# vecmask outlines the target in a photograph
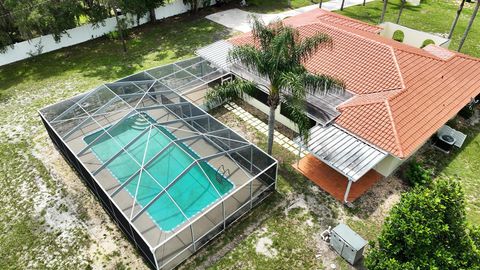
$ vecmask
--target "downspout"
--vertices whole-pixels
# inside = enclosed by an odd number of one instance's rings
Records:
[[[348,183],[344,196],[344,203],[347,204],[348,202],[348,196],[351,188],[352,182],[352,181],[349,177],[348,182]]]

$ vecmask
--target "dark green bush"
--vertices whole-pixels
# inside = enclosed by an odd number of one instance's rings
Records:
[[[386,219],[378,239],[378,244],[372,246],[365,260],[365,266],[370,270],[392,270],[463,269],[480,269],[480,233],[477,227],[468,226],[466,218],[464,193],[459,182],[448,179],[438,179],[428,188],[416,188],[409,192],[403,194],[399,203],[393,207]]]
[[[474,115],[474,110],[472,106],[468,105],[467,105],[460,110],[459,114],[462,118],[467,119],[468,119]]]
[[[405,180],[407,181],[409,185],[413,187],[420,186],[430,186],[432,182],[432,172],[429,170],[424,168],[421,164],[414,160],[409,163],[404,175]]]

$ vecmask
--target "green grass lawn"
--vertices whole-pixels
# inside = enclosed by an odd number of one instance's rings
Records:
[[[457,1],[449,0],[428,0],[422,2],[420,6],[416,6],[407,5],[403,12],[400,22],[401,25],[422,31],[439,34],[448,34],[456,13],[457,7]],[[339,13],[357,19],[373,24],[378,24],[382,9],[382,1],[376,1],[365,4],[367,6],[356,6],[347,8],[342,11],[336,11]],[[480,19],[476,18],[475,22],[463,47],[462,52],[473,56],[480,57]],[[467,25],[473,10],[475,3],[465,3],[465,6],[454,33],[450,49],[457,50],[459,42]],[[400,0],[390,0],[384,21],[395,22],[397,17]]]
[[[263,13],[275,13],[282,12],[288,10],[292,8],[293,9],[302,7],[319,3],[319,0],[291,0],[291,7],[288,6],[288,0],[251,0],[246,2],[250,5],[244,9],[252,12]],[[326,0],[322,2],[327,2]]]
[[[107,264],[127,265],[133,261],[138,261],[136,265],[128,266],[135,269],[143,266],[141,260],[127,241],[121,242],[122,236],[104,241],[108,245],[122,245],[110,250],[99,249],[100,253],[90,254],[89,249],[97,239],[92,239],[92,232],[86,229],[93,226],[85,208],[85,201],[90,201],[94,198],[66,164],[59,168],[58,153],[56,161],[45,152],[54,151],[38,116],[37,110],[45,106],[138,71],[193,56],[195,49],[219,39],[230,36],[230,32],[221,26],[202,18],[206,14],[201,14],[197,17],[187,16],[170,20],[165,23],[159,23],[142,26],[131,31],[128,43],[128,52],[123,55],[120,41],[101,38],[78,45],[42,55],[23,61],[0,67],[0,187],[0,258],[0,269],[87,269],[90,264],[106,260],[98,266],[108,269]],[[69,175],[73,185],[79,185],[80,192],[65,186],[65,174]],[[96,230],[108,230],[106,213],[101,213],[102,218],[106,219]],[[99,203],[91,202],[96,211],[103,211]],[[64,224],[56,219],[64,219],[70,222]],[[106,233],[101,233],[99,237],[104,237]],[[126,257],[136,256],[133,260]]]

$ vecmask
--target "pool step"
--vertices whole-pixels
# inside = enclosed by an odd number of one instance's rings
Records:
[[[134,129],[139,130],[143,130],[149,127],[150,126],[150,122],[146,119],[142,117],[137,117],[133,123],[131,127]]]

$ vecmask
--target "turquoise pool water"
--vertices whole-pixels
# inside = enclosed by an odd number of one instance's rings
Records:
[[[209,182],[213,183],[218,192],[223,195],[231,191],[234,186],[228,179],[222,177],[221,181],[216,181],[216,169],[206,162],[201,162],[193,167],[167,190],[168,192],[189,219],[220,198],[218,194]],[[198,158],[197,154],[185,144],[178,142],[178,146],[174,144],[170,145],[165,151],[145,168],[157,181],[144,172],[137,176],[125,187],[133,198],[137,192],[137,202],[144,207],[162,190],[161,186],[165,187],[171,182],[195,160],[184,152],[186,151],[194,158]],[[140,165],[145,156],[145,163],[166,146],[175,136],[164,128],[158,127],[146,132],[134,143],[126,149]],[[148,208],[147,212],[155,223],[164,231],[171,231],[187,220],[181,213],[170,198],[164,192],[159,199]],[[154,120],[145,114],[145,118],[135,115],[122,121],[108,132],[124,147],[134,138],[141,134]],[[107,168],[120,183],[124,182],[140,168],[127,153],[122,153],[106,166]],[[97,157],[103,162],[108,160],[122,148],[115,140],[107,136],[103,136],[96,141],[91,148]],[[84,142],[88,144],[94,141],[104,130],[100,130],[84,137]],[[210,181],[205,177],[204,170]]]

